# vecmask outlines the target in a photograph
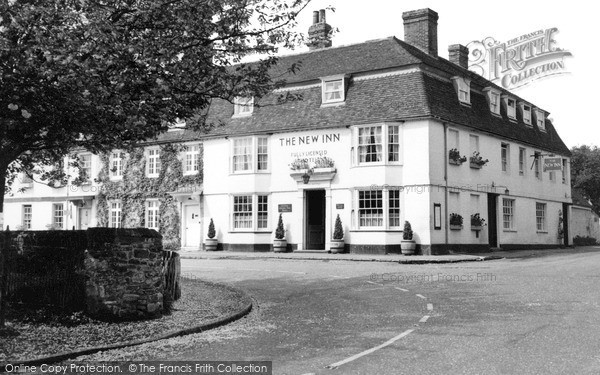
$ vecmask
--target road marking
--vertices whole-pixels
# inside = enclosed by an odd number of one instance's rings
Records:
[[[373,348],[367,350],[343,360],[330,365],[326,366],[326,368],[331,369],[335,369],[340,366],[355,360],[366,355],[367,355],[392,344],[396,341],[406,336],[414,331],[413,329],[410,329],[389,340],[382,344]]]
[[[374,284],[374,285],[383,286],[383,284],[377,283],[371,281],[367,281],[367,283]]]
[[[426,297],[420,294],[416,294],[417,297],[424,299],[426,299]]]
[[[404,292],[408,292],[409,290],[397,287],[394,288],[396,289]]]
[[[330,275],[330,277],[344,279],[350,279],[350,277],[346,277],[334,275]]]
[[[428,322],[427,321],[430,316],[428,315],[426,315],[422,317],[419,322],[422,323]]]
[[[427,310],[432,311],[433,309],[433,305],[431,304],[427,304]]]
[[[267,271],[275,272],[284,273],[301,274],[303,275],[307,274],[305,272],[291,271],[285,271],[277,270],[273,271],[269,270],[264,270]]]

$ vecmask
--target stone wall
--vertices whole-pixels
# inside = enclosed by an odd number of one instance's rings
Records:
[[[164,309],[163,302],[164,282],[162,236],[156,231],[144,228],[126,229],[102,228],[89,228],[87,232],[88,236],[88,245],[85,257],[86,289],[86,310],[89,315],[100,318],[114,320],[151,318],[160,316]]]

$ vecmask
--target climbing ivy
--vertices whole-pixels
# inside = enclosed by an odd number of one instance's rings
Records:
[[[97,214],[98,226],[109,226],[109,200],[120,200],[122,204],[122,213],[121,220],[123,227],[140,227],[145,226],[145,213],[146,199],[156,199],[160,202],[159,213],[159,230],[163,237],[163,248],[172,250],[180,248],[181,244],[180,232],[181,222],[179,211],[179,204],[168,192],[187,190],[192,191],[197,188],[203,181],[202,164],[198,174],[184,176],[182,165],[179,155],[186,149],[186,145],[169,144],[160,146],[160,153],[161,169],[157,178],[148,178],[145,173],[146,169],[146,160],[144,156],[144,148],[136,148],[129,151],[123,161],[123,180],[110,180],[110,157],[108,153],[100,155],[102,167],[97,180],[103,185],[102,192],[98,195]],[[200,163],[202,163],[202,155],[203,149],[200,144]]]

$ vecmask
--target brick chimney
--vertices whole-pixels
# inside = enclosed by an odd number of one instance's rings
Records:
[[[307,44],[310,50],[320,49],[330,47],[332,46],[331,35],[332,27],[326,23],[326,13],[324,9],[319,10],[321,11],[313,11],[313,24],[309,28],[308,32],[309,40]]]
[[[465,46],[458,44],[453,44],[455,45],[450,45],[448,49],[449,53],[449,61],[466,69],[468,69],[468,61],[469,49]]]
[[[428,8],[423,9],[404,12],[402,15],[404,22],[404,41],[422,50],[432,56],[437,57],[438,52],[437,43],[437,28],[438,14],[434,11]]]

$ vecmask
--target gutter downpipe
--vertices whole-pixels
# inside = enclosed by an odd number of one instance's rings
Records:
[[[444,181],[445,185],[444,198],[444,210],[445,216],[444,223],[445,245],[445,251],[448,251],[449,236],[448,232],[449,228],[448,220],[449,216],[448,209],[448,165],[446,158],[448,154],[447,145],[447,140],[448,124],[444,121],[444,153],[443,157],[444,173]]]

